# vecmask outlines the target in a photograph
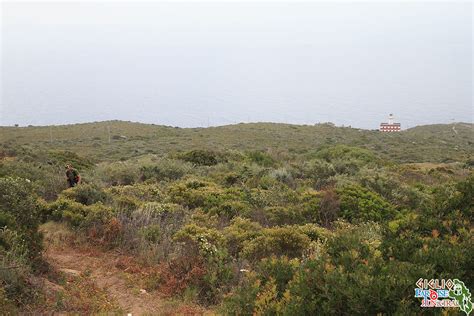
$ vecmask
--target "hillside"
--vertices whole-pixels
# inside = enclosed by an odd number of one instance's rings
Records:
[[[467,288],[473,289],[474,209],[473,124],[435,125],[422,126],[392,134],[327,125],[305,126],[267,123],[243,124],[206,128],[179,128],[115,121],[50,127],[0,128],[0,308],[3,314],[78,314],[190,315],[413,315],[422,313],[421,298],[413,296],[418,278],[446,278],[462,280]],[[64,169],[70,163],[76,170]],[[460,298],[456,304],[468,304]]]
[[[344,144],[370,149],[385,159],[400,162],[441,162],[464,161],[472,157],[474,150],[473,124],[463,123],[420,126],[397,133],[391,134],[374,131],[340,127],[323,124],[313,126],[270,123],[253,123],[204,128],[177,128],[119,121],[104,122],[44,127],[0,127],[0,143],[4,151],[16,151],[20,146],[33,149],[58,150],[68,150],[92,158],[96,161],[126,159],[146,154],[156,154],[160,155],[194,149],[247,150],[281,150],[293,153],[302,153],[317,149],[325,145]]]

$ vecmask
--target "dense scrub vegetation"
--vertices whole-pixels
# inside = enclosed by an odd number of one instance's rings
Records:
[[[41,237],[37,228],[41,222],[54,221],[64,222],[90,242],[106,248],[116,248],[139,257],[143,265],[150,268],[145,290],[189,298],[205,306],[214,305],[222,314],[249,315],[290,315],[417,314],[423,312],[412,292],[418,278],[460,278],[472,290],[474,283],[472,264],[474,260],[473,242],[474,176],[472,169],[472,125],[458,126],[455,138],[444,132],[451,127],[419,127],[422,133],[412,130],[395,135],[326,126],[252,125],[190,130],[142,126],[132,135],[124,135],[136,125],[114,122],[123,130],[110,142],[81,136],[73,126],[59,127],[69,133],[39,149],[36,139],[42,133],[30,133],[29,129],[3,130],[0,168],[0,309],[14,311],[34,295],[27,285],[29,277],[41,263]],[[83,184],[67,190],[63,173],[65,163],[72,163],[82,174]],[[274,131],[271,139],[256,133],[267,128]],[[100,124],[86,126],[91,133],[104,127]],[[305,139],[298,139],[312,131],[325,132]],[[224,139],[219,133],[228,133],[240,135]],[[412,152],[418,146],[421,152]]]
[[[116,121],[44,127],[0,127],[1,156],[23,155],[31,161],[58,161],[64,158],[60,153],[68,152],[80,153],[84,157],[93,157],[102,160],[119,161],[148,154],[165,155],[171,153],[184,153],[194,150],[226,151],[230,150],[263,151],[270,149],[275,152],[308,153],[323,146],[342,144],[368,149],[382,158],[397,162],[446,162],[465,161],[473,156],[472,124],[464,123],[419,126],[399,133],[383,133],[346,127],[335,127],[330,124],[304,125],[296,125],[269,123],[254,123],[205,128],[182,128]],[[47,154],[41,149],[48,149]]]

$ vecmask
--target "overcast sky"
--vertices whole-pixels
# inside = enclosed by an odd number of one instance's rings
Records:
[[[158,3],[124,2],[25,3],[2,2],[0,125],[22,124],[46,125],[118,119],[179,126],[196,126],[219,125],[251,121],[266,121],[313,124],[326,121],[366,128],[375,128],[392,112],[404,127],[423,124],[473,121],[472,2],[454,2],[382,3],[370,2],[310,3],[272,2],[254,3],[180,2]]]

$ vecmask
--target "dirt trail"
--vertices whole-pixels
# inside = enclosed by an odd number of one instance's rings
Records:
[[[105,258],[103,253],[80,252],[76,249],[67,249],[61,250],[55,249],[51,249],[46,252],[46,257],[49,263],[55,268],[63,273],[75,276],[85,275],[91,280],[100,288],[105,290],[120,307],[123,311],[134,315],[151,314],[155,314],[162,310],[164,304],[158,296],[147,293],[143,293],[127,284],[124,272],[117,269],[114,265],[116,259],[109,253]]]
[[[69,279],[80,279],[105,293],[106,298],[101,299],[119,306],[122,314],[143,315],[207,315],[212,314],[193,304],[187,304],[181,301],[171,300],[161,297],[158,292],[148,292],[140,288],[133,273],[128,273],[126,269],[119,269],[120,265],[120,260],[125,257],[115,252],[104,252],[97,248],[92,248],[86,249],[71,245],[71,246],[48,244],[44,253],[44,257],[54,270],[65,276]],[[97,292],[91,292],[92,297]],[[79,285],[80,291],[84,286]]]

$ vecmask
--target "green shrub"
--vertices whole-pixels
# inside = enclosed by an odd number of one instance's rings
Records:
[[[71,226],[79,228],[89,228],[95,225],[101,225],[107,222],[114,214],[111,208],[102,204],[101,202],[90,205],[86,205],[64,198],[62,198],[52,203],[48,207],[48,212],[51,218],[57,221],[64,221],[70,224]]]
[[[474,218],[473,214],[474,206],[474,174],[471,173],[469,177],[463,181],[460,181],[454,184],[448,184],[435,190],[435,204],[438,211],[442,213],[447,212],[451,212],[454,210],[459,210],[464,215],[472,221]]]
[[[273,158],[268,154],[264,152],[260,151],[251,151],[253,152],[248,152],[247,155],[250,161],[264,167],[270,167],[274,166],[275,162]]]
[[[264,284],[269,282],[274,281],[276,286],[276,295],[278,299],[282,298],[285,291],[290,280],[292,279],[300,264],[298,259],[289,259],[284,256],[279,258],[274,257],[262,259],[258,265],[257,271],[260,279]]]
[[[267,175],[268,169],[258,165],[258,164],[253,163],[251,164],[243,164],[243,165],[239,167],[237,175],[240,180],[245,183],[246,186],[251,187],[255,187],[259,186],[259,182],[262,177],[266,175]]]
[[[245,311],[249,314],[269,315],[356,315],[367,313],[376,315],[381,313],[398,314],[412,314],[419,311],[419,305],[410,291],[398,291],[393,294],[393,288],[410,288],[419,277],[422,268],[409,263],[392,260],[385,261],[380,247],[382,235],[379,225],[369,224],[354,226],[342,223],[338,223],[334,232],[329,237],[326,245],[317,256],[310,256],[301,261],[288,259],[284,257],[263,259],[258,266],[257,273],[249,273],[240,287],[226,297],[223,304],[224,312],[232,315],[232,310]]]
[[[64,167],[59,167],[52,165],[35,162],[13,161],[0,161],[0,177],[16,177],[30,180],[36,193],[47,200],[54,200],[60,192],[66,188],[66,183],[64,171]]]
[[[433,192],[434,204],[411,212],[406,211],[398,215],[395,220],[389,222],[382,244],[388,256],[416,264],[420,266],[429,265],[432,276],[449,278],[450,275],[455,275],[468,284],[474,283],[474,276],[470,267],[474,254],[471,250],[473,246],[472,231],[472,189],[473,179],[470,177],[455,184],[448,183],[436,188]]]
[[[270,176],[278,181],[283,183],[289,186],[294,186],[295,182],[291,171],[286,168],[279,168],[281,169],[277,169],[270,172]]]
[[[153,224],[144,227],[139,230],[139,235],[140,235],[147,241],[152,243],[156,243],[160,241],[161,237],[161,229],[160,225]]]
[[[33,292],[29,283],[30,274],[33,268],[37,268],[41,262],[42,240],[42,236],[38,229],[40,222],[40,208],[31,181],[19,178],[5,177],[0,179],[0,292],[0,306],[5,308],[4,313],[7,309],[13,309],[12,305],[19,305],[24,304],[33,297]]]
[[[101,181],[110,186],[125,185],[130,185],[136,183],[139,179],[139,168],[135,162],[126,161],[126,162],[103,163],[98,166],[95,170],[95,178]]]
[[[341,225],[333,236],[329,239],[327,248],[330,252],[317,258],[304,261],[293,278],[289,283],[285,297],[277,304],[282,314],[323,314],[350,315],[363,313],[376,314],[383,313],[398,314],[403,312],[411,314],[419,310],[419,304],[412,298],[412,294],[408,291],[393,292],[392,287],[404,287],[409,288],[419,278],[420,268],[411,264],[394,261],[384,261],[380,247],[381,235],[378,226],[364,224],[360,226],[353,226]],[[314,293],[327,293],[324,295],[314,295]],[[378,297],[374,301],[373,297]]]
[[[120,247],[143,257],[146,262],[150,264],[155,264],[168,258],[179,246],[174,240],[173,237],[178,230],[183,226],[187,212],[180,205],[154,202],[146,202],[136,209],[132,211],[126,211],[116,212],[121,225]]]
[[[156,185],[144,184],[143,182],[138,184],[123,186],[117,186],[111,187],[104,189],[105,193],[111,196],[115,199],[122,197],[127,197],[133,200],[140,201],[140,202],[147,201],[162,201],[165,197],[160,187]]]
[[[145,165],[140,168],[141,179],[142,181],[151,180],[159,181],[166,180],[176,180],[181,178],[187,174],[191,174],[193,171],[192,165],[188,164],[175,160],[166,159],[162,159],[157,162],[151,165]]]
[[[224,246],[225,239],[218,230],[201,227],[194,224],[188,224],[176,233],[174,239],[179,242],[183,243],[184,247],[181,255],[195,261],[201,258],[205,268],[205,273],[197,284],[199,291],[199,299],[202,303],[209,304],[215,304],[222,298],[223,292],[223,288],[229,284],[233,278],[233,274],[230,264],[230,259]]]
[[[216,152],[208,150],[194,150],[187,152],[178,156],[181,159],[199,166],[212,166],[217,164],[221,162],[226,162],[227,160],[225,156],[221,153]]]
[[[305,221],[306,222],[310,222],[315,223],[319,222],[320,218],[321,193],[317,191],[313,190],[306,190],[301,192],[298,198],[298,207]]]
[[[309,246],[310,240],[306,235],[300,232],[296,231],[291,227],[275,227],[273,228],[268,228],[263,230],[261,235],[245,243],[242,252],[243,256],[248,259],[253,261],[256,260],[273,255],[278,256],[282,256],[284,255],[293,258],[301,256],[304,250]]]
[[[222,192],[219,188],[212,184],[206,182],[195,180],[191,180],[189,181],[176,183],[170,186],[168,195],[170,198],[171,202],[183,205],[192,208],[202,207],[206,206],[206,200],[213,196],[213,198],[217,198]]]
[[[263,212],[265,216],[265,220],[269,226],[279,226],[296,224],[300,223],[304,221],[303,215],[301,211],[298,207],[293,207],[271,206],[264,208]]]
[[[369,150],[357,147],[353,147],[345,145],[337,145],[333,146],[327,146],[323,147],[315,153],[315,157],[323,159],[329,162],[336,160],[352,160],[359,161],[363,164],[365,164],[377,161],[377,157]]]
[[[233,315],[237,316],[244,315],[254,315],[255,303],[257,296],[261,289],[261,282],[255,273],[249,272],[244,278],[241,284],[225,297],[221,306],[220,311],[223,315]]]
[[[344,145],[338,145],[334,146],[326,146],[322,148],[313,155],[316,158],[322,159],[330,163],[332,168],[328,169],[328,165],[319,171],[325,173],[327,177],[332,172],[340,174],[353,175],[357,173],[361,167],[369,165],[372,166],[376,166],[380,164],[380,160],[374,155],[374,153],[366,149]]]
[[[393,218],[395,211],[392,205],[391,205],[379,195],[361,186],[353,184],[345,186],[337,190],[340,200],[340,208],[342,217],[350,221],[375,221],[379,222],[383,220],[388,220]]]
[[[207,253],[211,253],[216,251],[217,247],[224,245],[224,238],[220,232],[215,229],[212,229],[198,226],[195,224],[188,224],[183,227],[176,233],[174,237],[175,241],[181,242],[188,245],[188,246],[195,247],[201,252]]]
[[[114,217],[115,213],[112,208],[103,204],[99,202],[85,207],[86,212],[82,222],[80,226],[87,228],[103,225],[107,223]]]
[[[205,256],[205,264],[206,272],[203,276],[202,281],[198,283],[199,291],[199,297],[200,301],[207,305],[215,304],[221,301],[225,292],[231,287],[234,277],[231,264],[231,260],[224,248],[217,248],[217,250],[212,252],[207,252]]]
[[[7,178],[0,178],[0,218],[6,226],[9,229],[18,232],[27,247],[28,257],[34,261],[41,257],[42,243],[42,237],[38,230],[41,216],[40,211],[40,207],[37,201],[37,197],[34,193],[31,181],[19,178],[5,177]]]
[[[139,200],[133,197],[129,196],[120,196],[114,199],[114,201],[115,208],[116,208],[118,212],[121,212],[130,213],[140,207],[141,203]]]
[[[50,163],[60,166],[64,169],[66,164],[71,164],[75,168],[80,170],[87,169],[91,168],[95,163],[90,159],[79,155],[73,152],[65,150],[52,150],[47,152],[47,156],[46,156]]]
[[[3,314],[7,310],[16,310],[16,306],[21,305],[32,299],[34,294],[29,281],[32,272],[31,261],[31,250],[27,247],[31,246],[24,240],[24,235],[15,230],[4,227],[0,229],[0,307],[6,308],[1,310]]]
[[[352,159],[344,160],[346,159],[337,159],[332,162],[332,163],[337,174],[348,175],[356,175],[364,164],[363,162]]]
[[[305,235],[312,241],[323,241],[327,240],[330,235],[331,237],[331,235],[330,231],[326,229],[315,224],[308,223],[308,224],[297,226],[295,224],[294,228],[299,231]]]
[[[73,201],[63,197],[61,197],[55,201],[45,205],[44,208],[44,215],[46,218],[46,220],[51,220],[58,221],[62,220],[64,211],[71,210],[75,213],[79,213],[83,211],[84,205],[75,201]]]
[[[225,175],[224,180],[224,184],[227,186],[232,186],[237,184],[242,181],[242,177],[239,174],[235,173],[232,172]]]
[[[257,223],[251,221],[240,217],[235,217],[237,218],[232,219],[231,224],[223,230],[223,234],[225,238],[228,250],[231,255],[238,258],[244,246],[245,242],[249,241],[254,239],[261,234],[262,227]]]
[[[209,209],[209,214],[213,215],[214,214],[230,219],[239,216],[244,216],[248,215],[250,211],[250,207],[245,203],[241,201],[229,200],[231,201],[224,201],[221,203],[214,203],[218,206],[214,206]]]
[[[0,161],[0,177],[7,177],[20,178],[27,179],[33,182],[38,181],[45,177],[47,175],[47,171],[40,167],[41,165],[36,163],[20,161],[10,161]]]
[[[62,196],[80,203],[84,205],[91,205],[95,203],[101,202],[102,203],[106,202],[108,197],[106,193],[101,189],[97,186],[92,184],[80,184],[75,187],[70,188],[62,192]]]
[[[213,183],[192,179],[186,181],[173,183],[170,187],[168,195],[170,201],[193,209],[197,208],[201,208],[205,211],[211,214],[216,214],[225,216],[227,218],[231,218],[241,212],[246,213],[249,207],[243,198],[241,190],[234,188],[223,188]]]
[[[311,179],[315,187],[318,188],[324,187],[330,183],[330,178],[336,174],[336,170],[332,164],[326,161],[319,159],[313,159],[303,164],[300,170],[300,177],[307,178]]]

